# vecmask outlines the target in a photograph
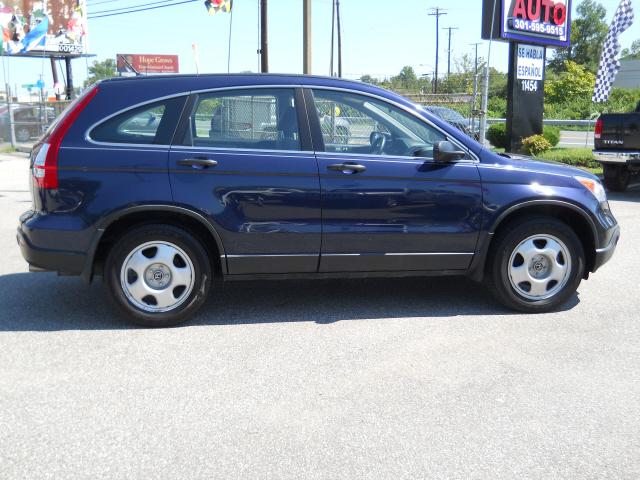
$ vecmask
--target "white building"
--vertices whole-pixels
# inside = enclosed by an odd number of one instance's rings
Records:
[[[640,60],[621,60],[621,68],[614,84],[614,88],[640,89]]]

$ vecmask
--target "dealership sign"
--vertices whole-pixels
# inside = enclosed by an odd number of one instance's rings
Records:
[[[571,0],[484,0],[483,35],[485,39],[491,38],[509,41],[532,43],[546,46],[567,47],[570,43],[571,11]],[[490,32],[492,24],[494,31]]]
[[[544,80],[545,54],[544,47],[527,45],[517,45],[517,68],[516,75],[518,80],[527,80],[540,81]]]
[[[133,54],[117,54],[117,71],[120,73],[147,74],[170,73],[179,73],[179,60],[177,55]]]

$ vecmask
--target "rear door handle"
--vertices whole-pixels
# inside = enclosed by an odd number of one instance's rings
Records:
[[[183,159],[178,161],[177,164],[181,166],[189,166],[194,168],[203,169],[214,167],[218,165],[218,163],[216,160],[203,158],[195,158],[193,159]]]
[[[366,167],[363,165],[351,163],[343,163],[330,165],[327,168],[332,171],[336,171],[341,172],[347,174],[361,173],[366,171]]]

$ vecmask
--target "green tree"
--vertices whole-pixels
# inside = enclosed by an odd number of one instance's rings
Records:
[[[380,82],[376,79],[371,76],[372,75],[365,74],[360,77],[360,81],[364,83],[366,83],[374,85],[378,85]]]
[[[598,67],[601,52],[608,30],[608,26],[605,20],[607,12],[604,6],[594,0],[582,0],[577,9],[578,16],[572,21],[571,42],[571,47],[563,49],[558,49],[549,66],[557,74],[565,71],[566,62],[570,61],[586,67],[588,71],[595,73]]]
[[[469,94],[473,93],[474,78],[475,70],[475,61],[469,54],[465,54],[460,57],[453,60],[456,71],[444,79],[439,83],[439,93],[465,93]],[[482,72],[485,63],[483,59],[479,59],[478,66],[478,73]],[[480,86],[480,79],[478,79],[478,89]]]
[[[545,82],[545,101],[552,103],[567,103],[586,98],[590,100],[595,86],[595,75],[584,66],[572,61],[565,62],[565,72],[561,73],[556,79]]]
[[[101,62],[95,61],[89,68],[89,76],[85,82],[85,87],[94,83],[100,80],[110,78],[116,76],[116,64],[115,60],[111,59],[107,59]]]
[[[414,70],[411,66],[405,66],[397,76],[391,78],[391,82],[393,85],[397,85],[401,88],[407,90],[416,90],[418,85],[418,79],[416,74]]]
[[[623,59],[628,60],[640,60],[640,39],[633,41],[630,49],[624,49],[621,55]]]

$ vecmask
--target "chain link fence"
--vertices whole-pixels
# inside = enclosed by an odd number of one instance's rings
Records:
[[[269,140],[274,141],[279,139],[278,122],[277,118],[278,108],[276,97],[266,96],[226,97],[203,100],[198,106],[194,116],[196,138],[236,139],[242,141]]]
[[[479,105],[480,99],[479,95],[468,94],[464,93],[456,94],[440,94],[411,93],[403,95],[413,102],[424,107],[432,113],[456,127],[474,138],[479,139],[480,115],[480,109]]]
[[[11,143],[13,147],[19,144],[32,144],[46,131],[49,126],[60,114],[67,106],[69,102],[6,102],[0,105],[0,140],[5,143]]]

